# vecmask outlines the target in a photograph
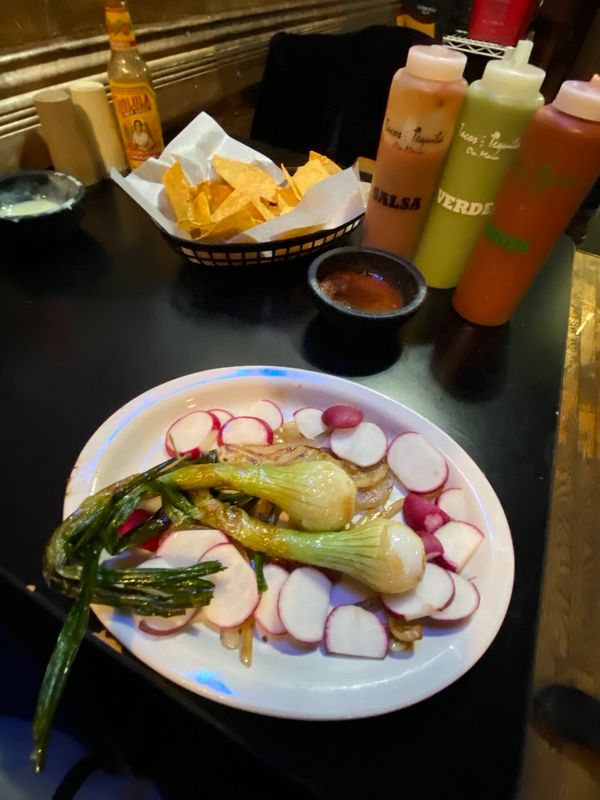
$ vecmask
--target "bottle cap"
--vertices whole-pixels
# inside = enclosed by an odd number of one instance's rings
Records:
[[[437,81],[454,81],[462,78],[467,59],[466,55],[450,49],[441,45],[414,45],[409,50],[406,63],[406,70],[411,74],[417,77]]]
[[[600,122],[600,80],[597,75],[589,82],[570,80],[563,82],[551,106],[562,112],[572,116],[591,121]]]
[[[529,64],[528,61],[533,45],[530,40],[520,40],[515,48],[502,59],[488,62],[481,79],[481,83],[485,89],[491,92],[519,99],[534,99],[538,94],[545,75],[544,70]]]

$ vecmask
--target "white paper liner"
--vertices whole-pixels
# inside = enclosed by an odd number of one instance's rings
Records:
[[[163,174],[176,160],[180,162],[188,179],[194,183],[218,177],[212,166],[211,159],[216,154],[259,166],[264,169],[280,184],[286,183],[282,171],[264,155],[230,137],[209,114],[202,112],[169,143],[159,158],[151,158],[124,178],[115,169],[111,170],[111,178],[136,202],[141,206],[166,233],[186,239],[192,239],[188,232],[178,226],[162,183]],[[365,204],[356,166],[352,167],[325,179],[311,188],[292,211],[256,226],[228,241],[233,242],[271,242],[299,228],[318,226],[322,230],[328,230],[349,222],[364,212]]]

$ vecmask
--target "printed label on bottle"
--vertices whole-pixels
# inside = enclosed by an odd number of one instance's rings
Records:
[[[517,150],[520,146],[520,138],[517,137],[510,141],[502,141],[501,131],[495,131],[489,134],[474,134],[466,129],[464,123],[461,122],[458,137],[467,143],[465,154],[470,156],[483,159],[497,161],[501,159],[504,152],[508,151]]]
[[[128,9],[105,6],[105,13],[107,32],[111,49],[117,51],[128,50],[137,46],[137,41]]]
[[[130,167],[134,169],[152,156],[159,156],[164,147],[159,115],[155,93],[147,83],[131,84],[125,84],[110,82],[114,106],[127,156]]]
[[[576,176],[570,174],[557,172],[550,164],[543,163],[533,164],[525,164],[517,154],[512,169],[522,186],[532,192],[537,194],[552,189],[569,189],[575,186],[577,181]]]
[[[529,243],[527,239],[522,239],[510,235],[498,230],[491,222],[486,224],[485,229],[485,233],[488,239],[498,246],[509,252],[514,253],[526,254],[529,250]]]
[[[480,216],[489,215],[493,209],[494,203],[490,202],[467,201],[453,196],[449,194],[442,189],[438,187],[437,203],[446,209],[455,213],[470,216]]]
[[[422,125],[415,125],[414,122],[407,121],[400,125],[395,125],[389,116],[384,119],[383,131],[391,138],[391,145],[393,149],[401,150],[417,154],[422,154],[430,151],[433,149],[438,150],[445,142],[445,133],[442,129],[430,130],[425,130]]]
[[[421,197],[399,197],[395,194],[390,193],[382,190],[377,186],[373,186],[372,196],[375,201],[389,208],[400,210],[419,210],[421,207]]]

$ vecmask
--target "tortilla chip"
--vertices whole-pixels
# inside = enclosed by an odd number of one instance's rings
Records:
[[[192,186],[188,181],[184,173],[180,162],[176,161],[164,174],[162,180],[175,216],[177,220],[185,220],[190,217],[192,197]]]
[[[192,200],[192,212],[190,220],[194,225],[200,227],[211,223],[211,212],[207,195],[206,193],[201,192]]]
[[[295,228],[287,231],[275,237],[278,240],[283,240],[297,237],[313,233],[318,231],[322,229],[323,225],[321,224],[317,224],[315,225]]]
[[[288,182],[289,186],[287,187],[278,187],[278,190],[292,189],[291,190],[297,202],[301,199],[301,193],[295,185],[292,177],[286,169],[285,165],[281,164],[281,169],[284,175]]]
[[[329,176],[329,174],[320,160],[313,159],[307,162],[296,170],[293,177],[294,185],[301,195],[304,195],[309,189]]]
[[[216,222],[202,234],[199,238],[205,241],[225,241],[230,239],[242,232],[251,228],[257,224],[247,208],[242,208]]]
[[[261,222],[270,220],[276,215],[269,206],[259,199],[251,202],[259,216]]]
[[[232,193],[233,189],[229,184],[219,180],[220,181],[209,181],[209,201],[211,212],[213,214],[229,196]]]
[[[340,167],[333,161],[326,156],[323,155],[311,150],[309,153],[309,161],[314,160],[318,161],[322,164],[329,175],[337,174],[342,171],[341,167]]]
[[[216,223],[229,216],[239,211],[254,202],[260,202],[258,195],[251,191],[243,189],[234,189],[212,214],[212,221]]]
[[[226,158],[216,155],[212,159],[212,164],[218,175],[235,189],[244,189],[252,191],[270,202],[274,201],[277,187],[275,179],[259,166]]]

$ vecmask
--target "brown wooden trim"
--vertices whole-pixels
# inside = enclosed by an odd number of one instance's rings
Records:
[[[572,685],[600,698],[600,328],[598,304],[600,298],[600,257],[578,251],[574,260],[570,311],[551,505],[533,683],[533,691],[553,683]],[[527,734],[521,796],[526,800],[589,800],[600,797],[600,759],[573,745],[550,743],[529,723]]]

